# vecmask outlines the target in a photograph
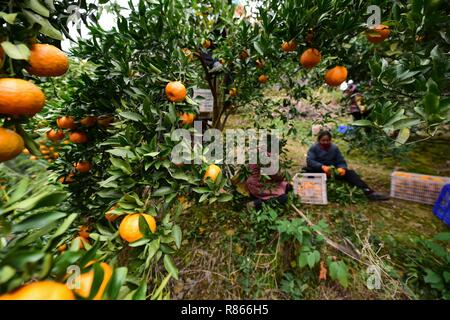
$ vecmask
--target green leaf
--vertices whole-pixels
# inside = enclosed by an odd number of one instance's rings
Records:
[[[42,212],[28,217],[18,224],[13,225],[13,232],[20,232],[31,229],[37,229],[49,224],[62,218],[66,216],[66,213],[60,212]]]
[[[0,284],[6,283],[7,282],[16,274],[16,270],[13,268],[7,265],[4,265],[0,270]]]
[[[1,45],[6,54],[11,58],[17,60],[28,60],[30,55],[30,50],[24,43],[14,44],[8,41],[2,41]]]
[[[37,24],[41,25],[40,32],[49,37],[58,40],[62,40],[64,39],[61,32],[59,30],[52,26],[50,22],[46,19],[37,14],[34,13],[28,10],[22,10],[22,11],[25,17],[31,25]]]
[[[23,6],[32,10],[42,16],[48,18],[50,15],[50,13],[48,9],[37,0],[25,0],[25,1]]]
[[[409,138],[410,136],[410,129],[408,128],[405,128],[401,129],[396,139],[396,145],[399,146],[404,145]]]
[[[175,265],[171,256],[166,254],[165,256],[164,254],[164,264],[165,268],[169,274],[177,280],[178,280],[178,270]]]
[[[10,24],[14,24],[15,22],[16,16],[17,18],[17,13],[11,13],[9,14],[4,12],[0,12],[0,18],[3,18],[6,22]]]
[[[221,194],[218,199],[218,202],[227,202],[232,200],[233,199],[233,195],[231,194]]]
[[[438,274],[432,270],[428,269],[426,269],[427,274],[426,275],[424,278],[425,283],[434,284],[442,283],[442,279],[439,274]]]
[[[179,225],[174,225],[172,229],[172,234],[175,241],[176,246],[179,250],[181,246],[182,236],[182,231]]]
[[[450,232],[443,232],[441,233],[440,233],[434,236],[433,239],[440,241],[450,241]]]
[[[125,173],[125,174],[129,175],[133,172],[129,162],[126,161],[121,159],[111,157],[110,160],[113,166],[119,169]]]
[[[130,120],[138,122],[142,122],[143,118],[140,114],[133,112],[126,111],[124,112],[119,113],[120,116]]]
[[[171,274],[168,274],[163,280],[158,288],[153,294],[151,298],[151,300],[153,300],[157,298],[161,293],[163,289],[167,286],[167,284],[171,277]]]
[[[147,285],[146,281],[142,281],[138,288],[134,293],[132,297],[132,300],[146,300],[147,290]]]
[[[29,186],[30,180],[28,177],[24,177],[24,178],[20,180],[19,184],[15,186],[11,195],[8,200],[8,204],[12,204],[19,200],[24,196],[26,195]]]
[[[116,299],[120,291],[120,289],[124,284],[126,280],[127,272],[127,268],[125,267],[118,267],[120,268],[115,268],[112,276],[108,283],[105,293],[105,299],[109,300],[113,300]]]
[[[259,42],[257,41],[256,41],[252,44],[254,44],[254,47],[258,53],[262,56],[264,56],[264,53]]]
[[[163,196],[168,194],[172,192],[173,192],[172,188],[168,187],[162,187],[153,192],[152,196],[157,197]]]
[[[372,126],[372,122],[368,120],[358,120],[351,123],[353,124],[351,125],[356,126]]]

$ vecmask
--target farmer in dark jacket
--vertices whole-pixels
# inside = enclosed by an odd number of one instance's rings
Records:
[[[375,192],[363,181],[355,171],[349,170],[346,162],[342,154],[337,146],[331,142],[332,137],[330,132],[326,131],[319,132],[318,143],[317,143],[310,147],[307,156],[307,166],[304,171],[312,173],[326,173],[328,176],[331,175],[331,166],[334,166],[339,174],[338,179],[342,179],[355,186],[362,189],[369,200],[389,200],[388,196]]]

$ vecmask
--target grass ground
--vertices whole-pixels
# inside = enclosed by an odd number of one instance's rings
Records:
[[[296,247],[291,243],[282,243],[277,232],[270,229],[276,219],[287,218],[291,219],[299,216],[288,206],[279,210],[269,209],[260,215],[248,212],[242,203],[201,208],[193,206],[183,214],[183,230],[191,230],[185,236],[181,262],[184,266],[180,280],[174,283],[173,298],[194,299],[394,299],[432,298],[428,289],[421,289],[420,262],[416,258],[422,252],[417,243],[417,239],[426,239],[449,229],[431,212],[432,206],[394,199],[386,202],[374,203],[361,200],[354,203],[350,201],[343,203],[331,202],[328,206],[297,205],[315,223],[322,219],[328,224],[330,238],[339,243],[353,246],[361,255],[361,262],[353,261],[327,245],[321,245],[321,256],[332,255],[344,260],[349,268],[350,278],[349,286],[345,289],[333,280],[318,281],[318,269],[310,270],[300,269],[296,264]],[[400,168],[407,171],[448,176],[448,155],[445,148],[449,142],[439,140],[418,144],[400,158],[385,157],[381,160],[362,150],[352,150],[346,157],[350,167],[357,171],[369,185],[381,192],[389,193],[391,171]],[[300,137],[293,137],[288,141],[287,154],[293,164],[289,172],[294,175],[304,165],[308,146],[300,143]],[[369,290],[366,285],[369,275],[366,267],[371,264],[378,266],[382,272],[382,284],[379,290]],[[310,133],[311,121],[298,121],[299,136]],[[235,117],[229,120],[229,127],[242,127],[246,120],[241,117]],[[336,143],[348,154],[349,146],[345,141],[337,139]]]

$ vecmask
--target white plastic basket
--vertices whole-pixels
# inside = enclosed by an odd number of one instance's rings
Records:
[[[394,171],[391,175],[391,190],[390,194],[392,198],[407,200],[431,205],[435,204],[444,185],[450,183],[450,177],[444,177],[411,173],[398,171]]]
[[[299,173],[294,176],[294,190],[296,194],[300,197],[302,203],[311,204],[317,204],[324,205],[328,204],[327,197],[326,179],[326,174],[322,173]]]

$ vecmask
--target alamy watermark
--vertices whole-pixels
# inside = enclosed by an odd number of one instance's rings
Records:
[[[223,163],[235,165],[252,164],[257,164],[261,165],[261,174],[268,175],[273,175],[277,173],[279,169],[279,160],[280,144],[279,142],[280,130],[274,130],[269,131],[264,129],[259,130],[253,129],[244,130],[242,129],[229,129],[222,132],[216,129],[209,129],[203,132],[201,121],[194,121],[194,133],[186,129],[177,129],[172,132],[171,137],[172,141],[179,143],[171,151],[171,161],[176,164],[192,164],[213,163],[219,164]]]

